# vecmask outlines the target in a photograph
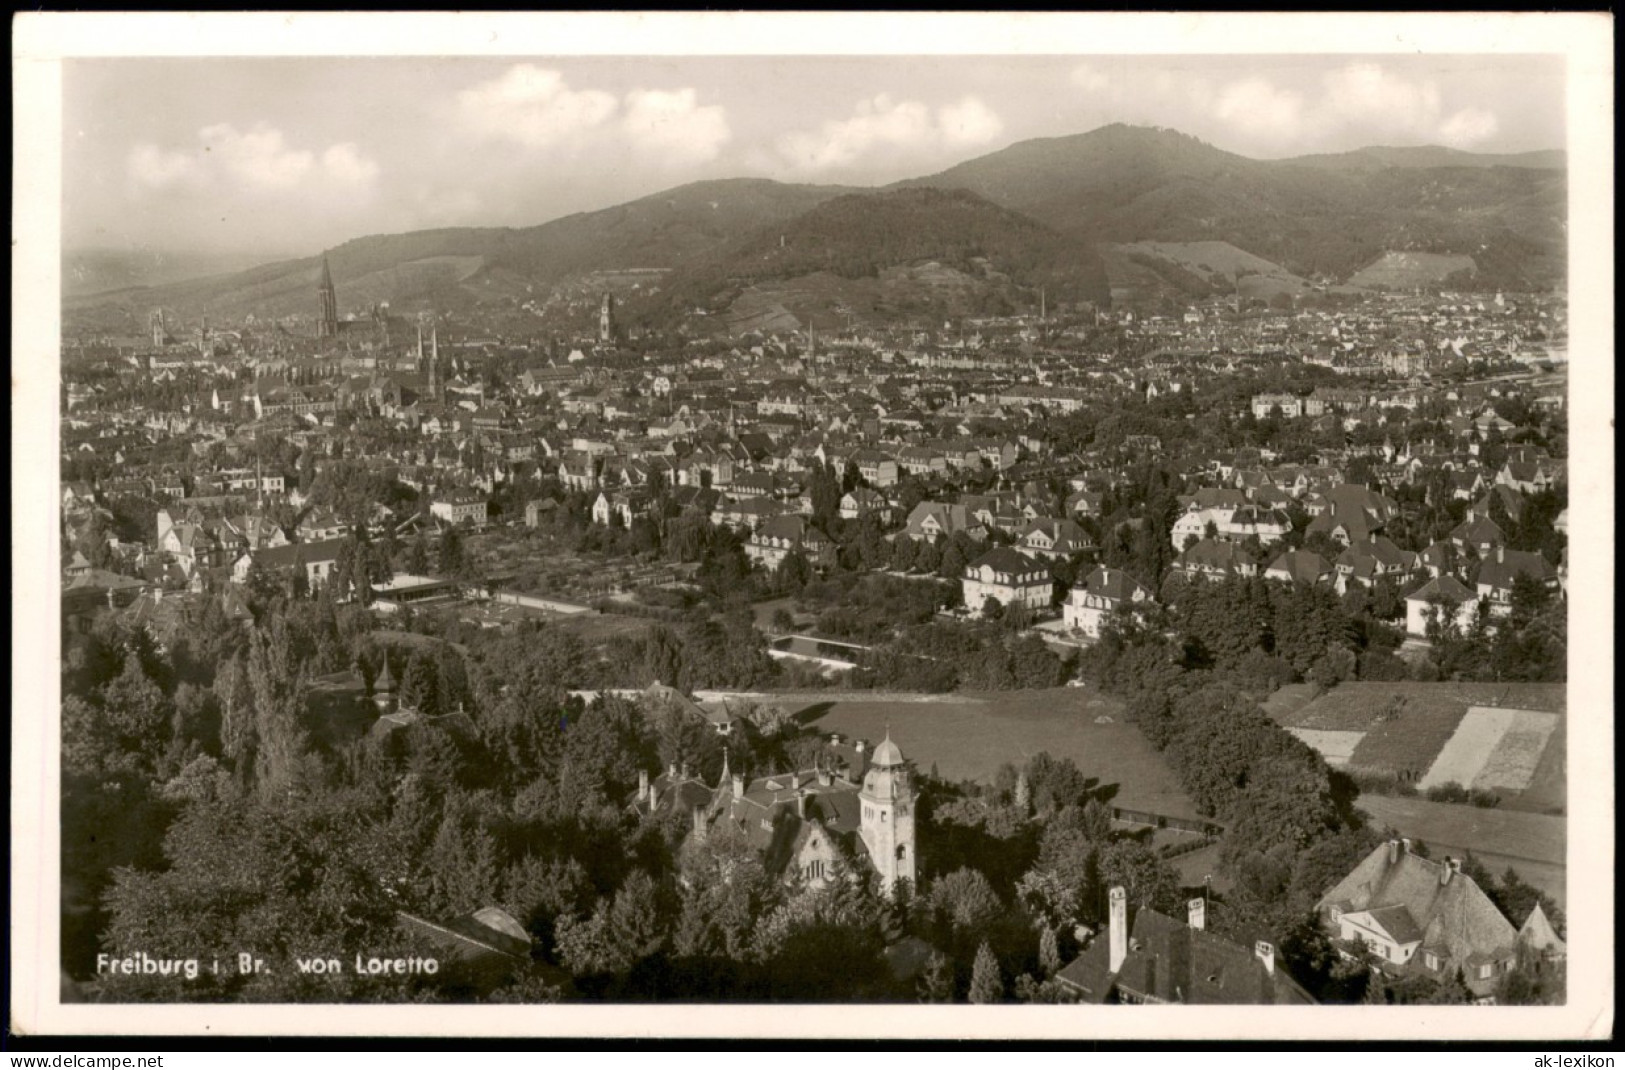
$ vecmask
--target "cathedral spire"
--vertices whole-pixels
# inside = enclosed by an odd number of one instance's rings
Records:
[[[336,337],[338,333],[336,294],[327,257],[323,256],[321,274],[318,289],[320,308],[319,337],[324,338]]]

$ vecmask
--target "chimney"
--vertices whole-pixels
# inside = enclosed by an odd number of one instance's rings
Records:
[[[658,801],[658,791],[655,784],[650,783],[647,790],[647,797],[650,810],[656,809]]]
[[[675,781],[678,773],[678,768],[677,763],[673,762],[668,765],[668,779]]]
[[[743,799],[745,788],[745,781],[742,775],[736,774],[733,775],[731,784],[733,797],[736,799]]]
[[[648,795],[649,791],[649,778],[647,770],[640,769],[638,776],[638,796],[640,799]]]
[[[806,819],[806,809],[805,805],[807,797],[807,793],[798,791],[796,795],[796,803],[798,818],[802,819]]]
[[[1127,923],[1126,890],[1121,886],[1110,888],[1109,895],[1109,972],[1115,974],[1121,969],[1127,953]]]
[[[1459,862],[1455,859],[1446,856],[1441,867],[1440,882],[1441,887],[1449,884],[1452,877],[1456,872],[1459,872]]]
[[[1189,899],[1187,906],[1189,927],[1194,930],[1205,930],[1205,913],[1206,899],[1199,897]]]
[[[853,745],[856,753],[861,757],[865,752],[866,748],[865,741],[860,739],[855,741]]]
[[[832,777],[830,771],[821,767],[817,773],[818,784],[827,787],[832,785]]]
[[[1255,944],[1255,956],[1262,962],[1267,975],[1273,977],[1275,970],[1275,949],[1271,943],[1260,941]]]
[[[1399,842],[1402,846],[1403,853],[1408,854],[1412,853],[1412,841],[1408,838],[1401,838]]]
[[[1505,550],[1504,546],[1497,546],[1496,551],[1496,557],[1497,563],[1504,563],[1505,557]]]
[[[841,743],[841,736],[837,733],[832,733],[830,737],[830,742],[832,746],[839,746]]]
[[[792,790],[799,790],[801,786],[801,780],[799,772],[792,772],[790,779],[790,785]]]
[[[1401,841],[1397,839],[1387,841],[1388,851],[1388,861],[1390,865],[1397,864],[1401,849]]]

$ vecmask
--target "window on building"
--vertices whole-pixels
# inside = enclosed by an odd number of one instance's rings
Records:
[[[1479,979],[1487,979],[1492,976],[1494,969],[1494,963],[1487,963],[1479,967],[1478,973]]]
[[[1425,965],[1430,970],[1438,970],[1440,965],[1438,956],[1431,952],[1425,953]]]

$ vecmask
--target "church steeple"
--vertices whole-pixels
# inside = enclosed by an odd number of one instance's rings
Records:
[[[438,401],[440,392],[438,358],[438,330],[437,325],[432,327],[431,336],[431,350],[428,368],[427,389],[428,395],[431,400]]]
[[[335,338],[338,333],[338,324],[336,296],[328,259],[324,256],[322,262],[321,274],[318,288],[320,304],[319,338]]]

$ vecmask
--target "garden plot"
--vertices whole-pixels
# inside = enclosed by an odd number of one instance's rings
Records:
[[[1289,732],[1318,752],[1330,767],[1343,768],[1347,766],[1356,748],[1365,737],[1366,732],[1295,728],[1288,728]]]
[[[1556,714],[1514,710],[1513,722],[1504,734],[1470,786],[1478,789],[1522,792],[1529,787],[1558,722]]]
[[[1469,787],[1499,787],[1505,790],[1522,790],[1527,787],[1557,720],[1556,715],[1505,708],[1473,706],[1467,711],[1418,785],[1424,789],[1451,783]],[[1492,785],[1480,779],[1486,773],[1496,782]],[[1502,745],[1509,735],[1513,737],[1502,751]]]

